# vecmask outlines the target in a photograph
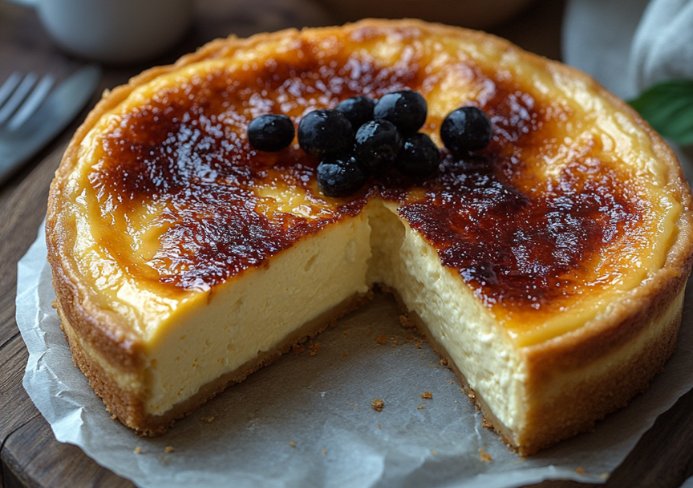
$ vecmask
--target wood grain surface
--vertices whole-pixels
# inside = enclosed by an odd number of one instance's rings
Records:
[[[70,136],[87,111],[0,190],[0,487],[133,487],[132,483],[99,466],[76,447],[56,441],[49,426],[33,405],[21,385],[28,354],[15,323],[15,305],[17,262],[30,246],[44,217],[49,185]],[[670,410],[662,415],[606,483],[606,487],[679,487],[687,477],[693,476],[693,392],[689,392]],[[249,2],[226,2],[219,0],[204,0],[197,3],[195,28],[181,44],[153,64],[166,64],[210,39],[233,32],[241,36],[291,26],[315,25],[339,22],[306,0],[279,3],[268,0]],[[26,8],[0,3],[0,82],[14,69],[53,71],[63,77],[81,63],[58,51],[44,33],[34,13]],[[537,2],[520,17],[493,31],[527,49],[555,59],[560,58],[560,24],[563,8],[563,1],[544,0]],[[105,67],[101,88],[110,88],[123,82],[147,66]],[[547,487],[574,487],[587,485],[566,481],[553,481],[534,486]],[[266,16],[268,10],[278,15]]]

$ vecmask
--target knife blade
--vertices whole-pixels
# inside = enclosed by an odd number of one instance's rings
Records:
[[[74,73],[61,83],[56,89],[52,91],[44,102],[30,118],[17,130],[10,132],[0,131],[0,186],[4,183],[19,167],[39,151],[64,129],[77,115],[89,100],[97,86],[101,76],[101,69],[96,65],[87,65]]]

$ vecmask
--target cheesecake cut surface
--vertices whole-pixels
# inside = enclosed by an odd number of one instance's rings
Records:
[[[106,97],[76,134],[53,184],[48,219],[48,240],[61,317],[71,343],[85,358],[79,366],[132,400],[114,409],[125,423],[145,432],[157,430],[141,426],[195,403],[230,381],[242,380],[245,366],[306,336],[305,324],[345,309],[377,282],[395,291],[443,356],[450,357],[459,377],[481,397],[481,407],[507,441],[521,450],[574,434],[645,387],[636,383],[615,402],[565,419],[563,433],[530,440],[539,379],[547,386],[543,406],[567,401],[560,382],[571,375],[608,375],[607,355],[613,353],[624,365],[642,358],[645,338],[663,342],[645,376],[644,385],[673,349],[685,280],[690,270],[690,196],[675,158],[657,135],[628,108],[581,73],[524,52],[490,35],[410,21],[370,21],[339,28],[316,29],[217,41],[171,66],[149,70]],[[267,113],[287,114],[296,124],[310,110],[334,107],[343,99],[360,94],[375,98],[402,89],[418,90],[430,108],[423,130],[442,148],[438,130],[446,114],[463,105],[482,107],[494,124],[494,137],[488,148],[458,157],[444,151],[438,174],[424,180],[411,180],[392,170],[370,180],[358,194],[341,200],[322,196],[314,177],[319,161],[294,145],[278,153],[262,153],[249,146],[245,128],[254,117]],[[549,371],[550,354],[573,343],[574,361]],[[587,345],[603,335],[611,337],[600,345]]]

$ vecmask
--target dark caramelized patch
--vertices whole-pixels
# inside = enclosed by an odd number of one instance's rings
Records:
[[[460,160],[446,157],[439,179],[426,184],[426,196],[422,201],[402,204],[400,214],[436,248],[443,264],[458,270],[466,282],[471,284],[477,296],[489,304],[502,303],[509,307],[527,306],[537,309],[548,303],[560,307],[560,299],[584,291],[585,279],[591,272],[594,261],[605,247],[613,246],[628,227],[634,227],[639,221],[636,201],[609,171],[594,179],[584,177],[577,163],[566,168],[555,185],[551,185],[538,197],[530,197],[501,181],[494,173],[493,154]]]
[[[375,97],[406,88],[424,91],[435,82],[437,73],[423,73],[427,60],[421,53],[402,57],[395,66],[381,67],[341,45],[329,58],[320,58],[321,49],[305,41],[299,48],[252,70],[228,72],[222,70],[192,79],[187,85],[161,90],[151,101],[122,117],[102,138],[103,154],[89,176],[104,218],[112,214],[128,223],[129,215],[148,202],[159,202],[164,208],[157,223],[163,227],[158,250],[146,264],[158,272],[157,282],[183,289],[206,289],[263,262],[307,236],[348,215],[356,215],[373,195],[400,202],[400,214],[436,248],[444,265],[455,268],[481,299],[513,308],[534,308],[580,292],[586,283],[598,287],[590,274],[603,249],[612,245],[640,219],[639,199],[619,184],[619,177],[587,152],[569,162],[557,178],[544,181],[532,171],[555,146],[567,111],[537,100],[532,93],[492,73],[482,73],[477,67],[463,66],[481,85],[494,87],[492,95],[482,106],[494,123],[494,139],[486,150],[457,159],[447,155],[437,176],[422,183],[391,172],[366,184],[367,188],[348,201],[327,201],[315,192],[316,159],[293,147],[272,155],[252,150],[244,136],[248,122],[262,113],[285,113],[296,122],[311,108],[334,107],[341,100],[357,95]],[[312,200],[333,210],[332,215],[315,220],[276,211],[270,218],[257,211],[257,187],[271,185],[275,178],[284,186],[307,189]],[[358,42],[372,42],[375,34],[364,32]],[[426,127],[439,127],[441,121],[429,117]],[[414,187],[425,191],[424,198],[412,197]],[[459,100],[462,106],[477,101]]]

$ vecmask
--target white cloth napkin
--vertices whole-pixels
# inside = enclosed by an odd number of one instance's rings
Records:
[[[656,83],[671,79],[693,79],[693,0],[652,0],[646,8],[633,39],[629,59],[629,77],[640,91]]]
[[[563,58],[566,63],[587,72],[608,89],[620,97],[627,99],[633,98],[644,89],[659,81],[680,78],[693,79],[693,0],[570,0],[566,8],[563,32]]]

